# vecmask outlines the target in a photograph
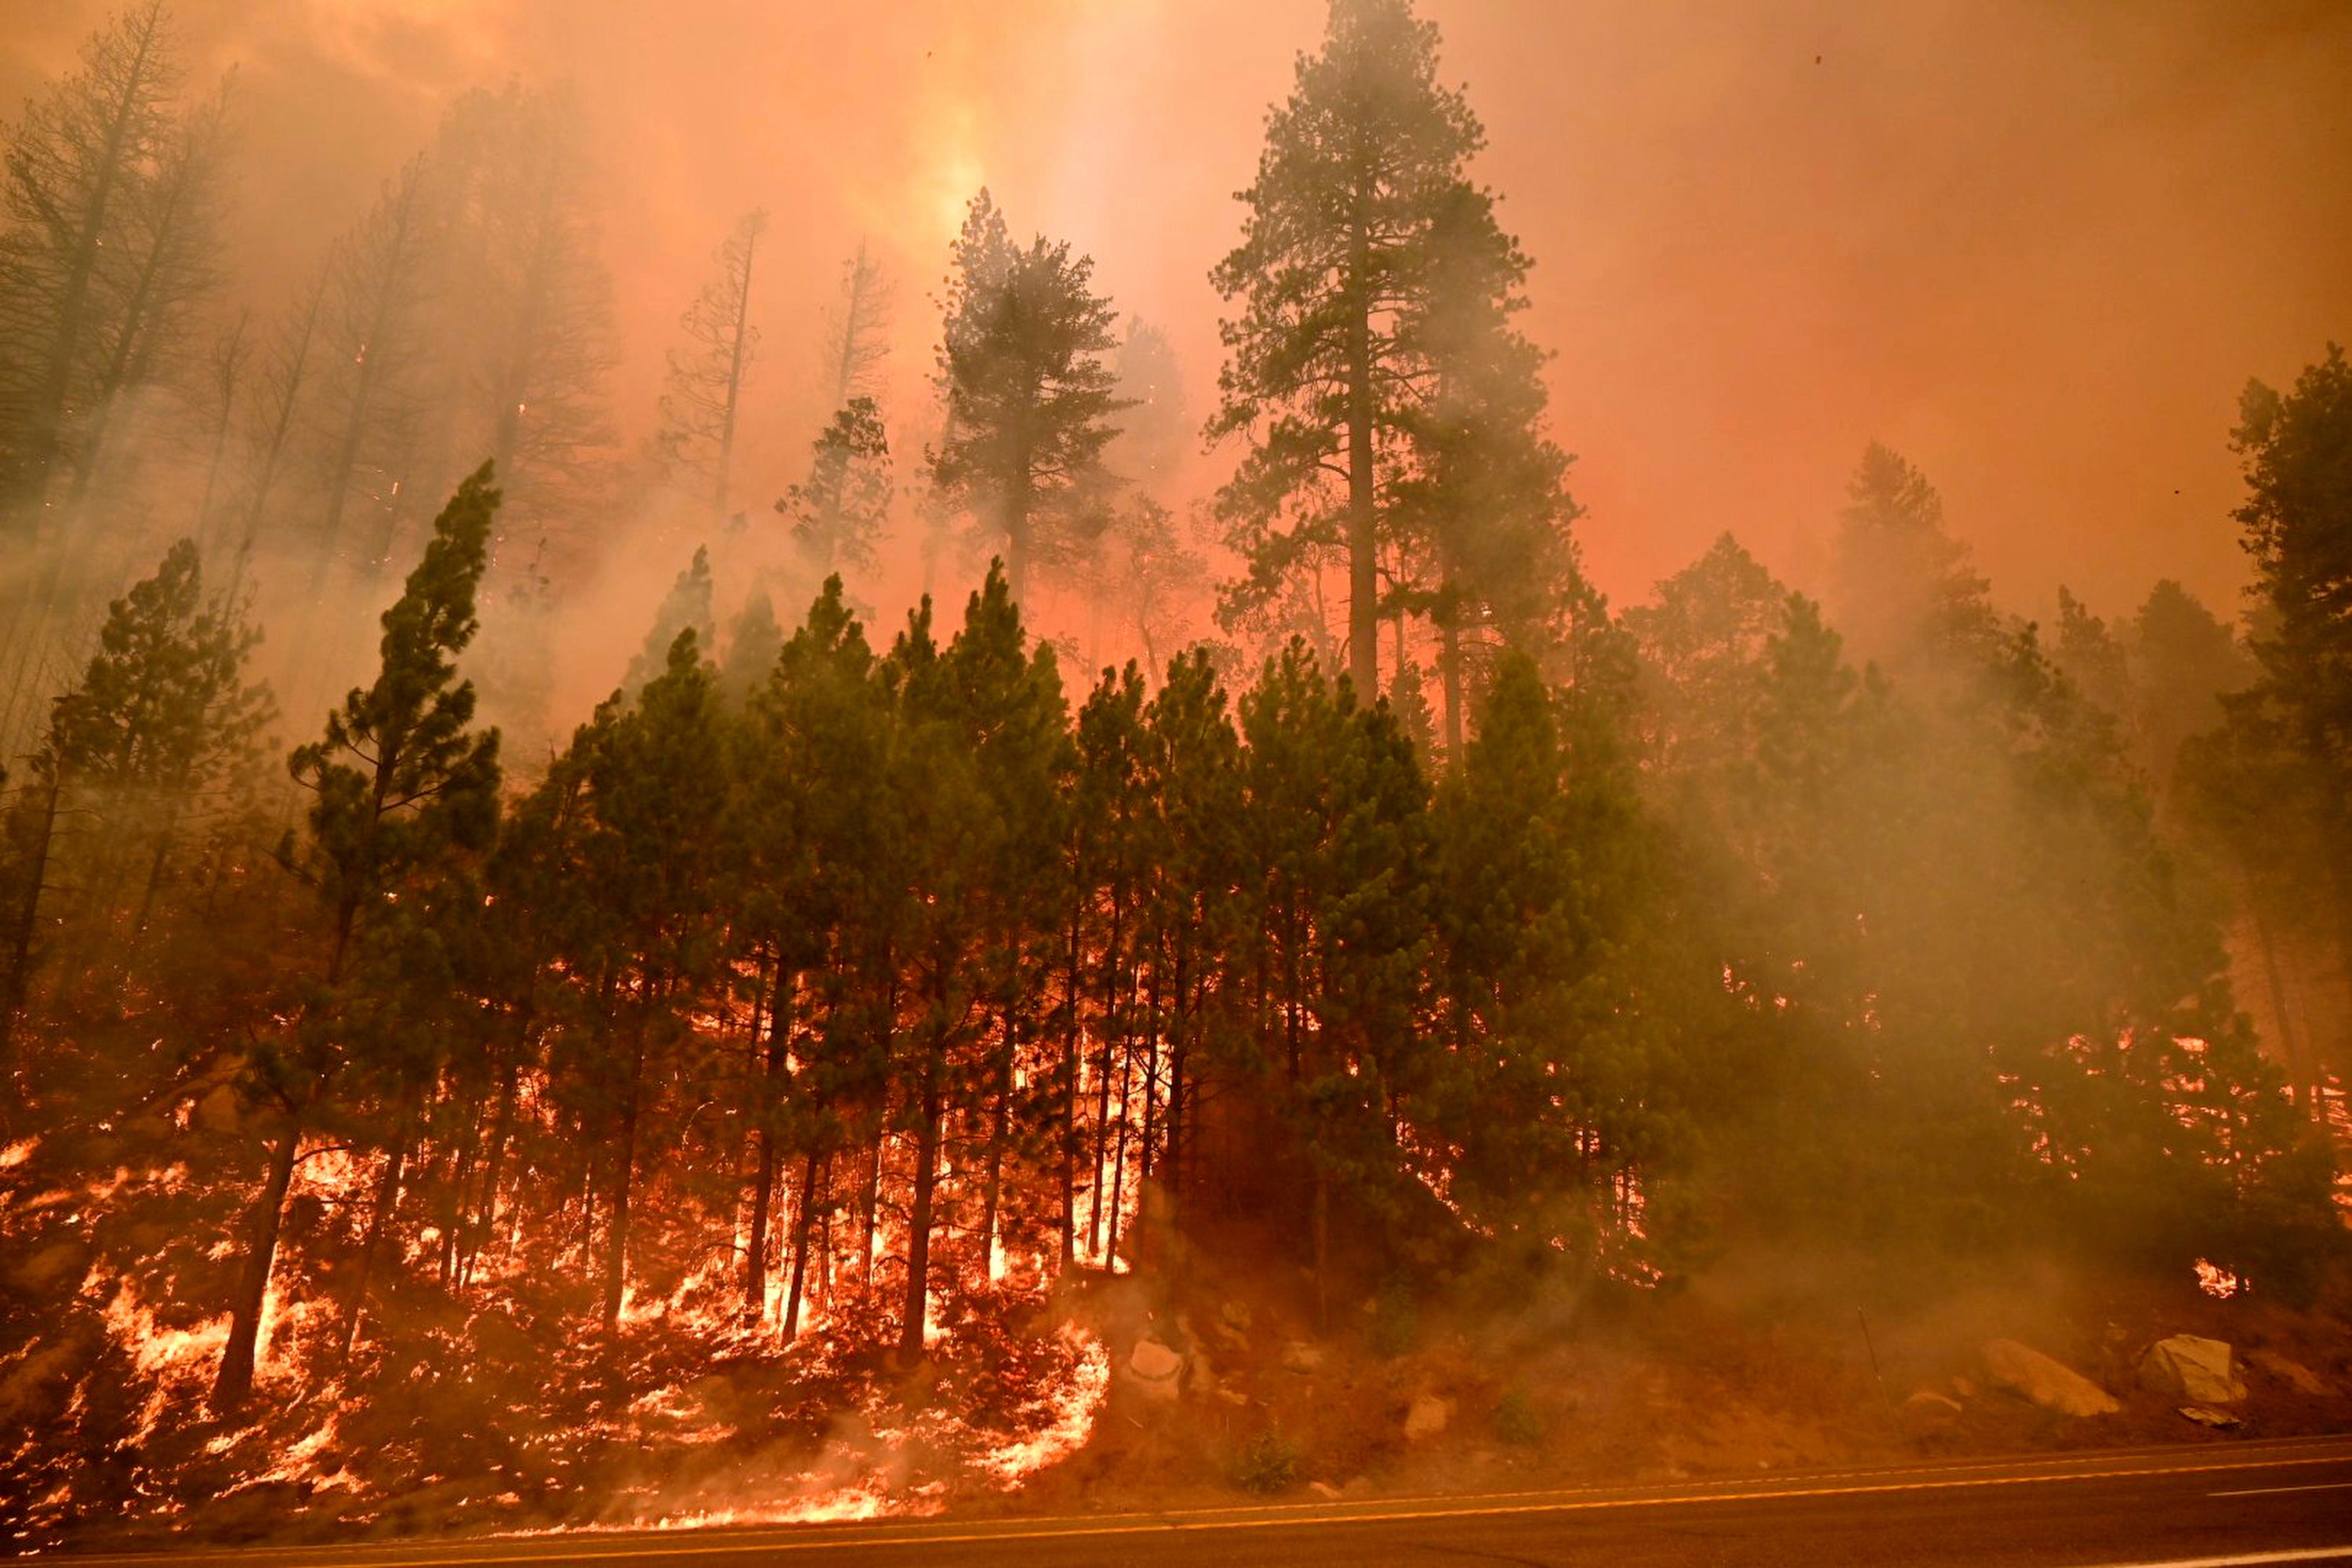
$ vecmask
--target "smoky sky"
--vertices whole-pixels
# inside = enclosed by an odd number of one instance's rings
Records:
[[[2282,383],[2352,329],[2352,5],[2206,0],[1787,0],[1774,4],[1422,0],[1443,36],[1442,75],[1466,89],[1491,141],[1478,168],[1535,263],[1528,331],[1550,352],[1555,435],[1571,451],[1588,564],[1613,596],[1634,599],[1728,528],[1798,583],[1814,583],[1846,478],[1865,440],[1883,438],[1927,471],[2005,605],[2043,615],[2061,581],[2112,615],[2168,574],[2230,612],[2246,572],[2229,515],[2239,484],[2226,437],[2246,377]],[[604,247],[619,290],[618,420],[634,440],[652,426],[665,347],[730,221],[756,205],[774,217],[748,432],[753,494],[793,479],[818,410],[810,364],[842,260],[866,237],[901,279],[891,399],[909,410],[925,395],[944,251],[964,197],[985,182],[1022,234],[1040,230],[1090,253],[1118,305],[1165,328],[1181,354],[1195,419],[1213,402],[1219,305],[1205,274],[1235,238],[1267,109],[1321,32],[1322,0],[894,0],[866,5],[671,0],[178,0],[194,82],[236,65],[242,148],[232,270],[256,306],[275,305],[467,86],[571,84],[584,107],[603,184]],[[10,115],[106,16],[103,0],[0,0],[0,113]],[[1190,479],[1213,484],[1231,454],[1208,454]]]

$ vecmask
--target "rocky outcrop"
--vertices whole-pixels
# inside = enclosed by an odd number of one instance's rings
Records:
[[[2055,1360],[2014,1340],[1996,1339],[1984,1344],[1981,1354],[1986,1372],[1992,1382],[2023,1396],[2038,1405],[2073,1417],[2086,1417],[2112,1414],[2121,1410],[2117,1401],[2098,1385]]]
[[[2137,1366],[2140,1385],[2168,1399],[2202,1407],[2233,1405],[2246,1398],[2246,1385],[2234,1370],[2231,1346],[2224,1342],[2180,1333],[2154,1342],[2143,1354]]]

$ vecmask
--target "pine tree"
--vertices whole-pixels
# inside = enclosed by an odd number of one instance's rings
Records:
[[[1105,355],[1112,350],[1115,313],[1108,300],[1092,292],[1092,260],[1039,235],[1024,248],[1009,240],[1003,220],[984,190],[973,198],[954,254],[939,364],[950,424],[930,460],[936,483],[974,514],[985,537],[1002,541],[1006,577],[1016,603],[1025,591],[1031,563],[1055,569],[1074,561],[1108,521],[1101,456],[1117,431],[1110,420],[1124,406]]]
[[[1528,261],[1497,223],[1491,196],[1465,184],[1453,190],[1430,234],[1429,305],[1411,325],[1410,352],[1431,367],[1431,395],[1407,413],[1407,432],[1421,455],[1414,476],[1399,489],[1392,616],[1424,613],[1437,631],[1437,669],[1444,695],[1444,743],[1449,759],[1461,756],[1465,712],[1498,644],[1545,656],[1561,635],[1562,597],[1578,574],[1568,528],[1580,511],[1564,488],[1570,459],[1545,433],[1548,395],[1540,376],[1545,357],[1516,327]]]
[[[373,1032],[366,1016],[393,1005],[379,995],[385,969],[362,963],[361,986],[344,986],[361,941],[380,918],[388,925],[389,967],[397,970],[415,952],[401,927],[398,895],[439,874],[453,854],[487,848],[498,823],[499,777],[498,731],[474,731],[474,689],[457,676],[456,661],[478,629],[475,603],[499,497],[487,465],[462,483],[436,521],[435,533],[399,598],[382,616],[381,664],[373,684],[353,690],[328,715],[324,737],[294,750],[289,770],[316,798],[308,816],[312,847],[305,867],[328,912],[330,939],[320,993],[286,1041],[267,1043],[248,1070],[250,1096],[273,1102],[283,1120],[271,1139],[268,1174],[248,1214],[241,1276],[212,1397],[220,1409],[240,1405],[251,1390],[258,1331],[294,1163],[305,1130],[324,1110],[339,1071]],[[428,974],[419,992],[436,990]]]
[[[2275,711],[2288,744],[2308,763],[2318,783],[2316,824],[2333,875],[2340,959],[2352,970],[2352,363],[2331,342],[2323,360],[2305,369],[2292,392],[2283,395],[2255,381],[2245,389],[2231,445],[2243,462],[2248,496],[2236,513],[2256,567],[2258,589],[2274,620],[2252,646],[2263,675],[2253,699]]]
[[[679,321],[687,346],[670,351],[667,388],[661,402],[663,426],[658,440],[666,458],[676,470],[705,485],[710,522],[727,519],[742,390],[756,357],[759,331],[751,318],[759,247],[768,224],[766,212],[756,210],[742,216],[715,255],[719,273],[698,293]]]
[[[109,250],[124,247],[130,209],[143,173],[162,156],[169,133],[166,106],[179,77],[178,44],[162,0],[148,0],[117,18],[83,46],[80,69],[33,102],[9,138],[4,202],[8,223],[0,245],[0,522],[20,544],[37,542],[47,526],[42,510],[68,442],[68,417],[89,389],[83,380],[95,344],[124,325],[104,289]]]
[[[792,537],[822,579],[845,567],[869,572],[875,563],[875,547],[887,522],[892,494],[890,454],[880,410],[870,395],[854,395],[813,444],[808,477],[778,503],[778,510],[792,519]]]
[[[599,984],[590,1058],[600,1109],[610,1122],[594,1130],[611,1149],[600,1263],[602,1326],[608,1336],[618,1330],[628,1279],[634,1195],[656,1143],[648,1138],[667,1085],[685,1077],[693,1012],[709,996],[721,959],[723,817],[730,784],[714,680],[700,658],[698,634],[690,626],[676,634],[661,670],[625,712],[616,693],[575,741],[589,826],[579,852],[583,895],[595,910],[591,943],[572,957],[577,971]]]
[[[436,486],[489,455],[505,495],[491,551],[494,563],[509,535],[546,542],[551,529],[574,534],[595,502],[614,435],[609,425],[607,380],[614,365],[612,280],[599,251],[594,173],[584,151],[586,133],[575,97],[568,90],[528,90],[511,82],[497,92],[478,89],[461,96],[446,112],[428,161],[436,220],[429,323],[437,386],[429,465],[413,479]],[[560,539],[575,555],[584,540]]]
[[[754,1314],[766,1309],[776,1179],[788,1152],[801,1159],[790,1215],[790,1260],[782,1326],[787,1339],[796,1331],[808,1285],[811,1243],[823,1172],[864,1121],[868,1124],[886,1082],[895,974],[880,974],[872,939],[883,935],[896,901],[876,883],[877,863],[888,841],[879,785],[885,776],[890,720],[873,655],[835,578],[829,579],[798,630],[784,643],[757,699],[744,761],[751,893],[744,915],[767,1022],[764,1041],[755,999],[750,1069],[751,1160],[744,1307]]]
[[[1397,583],[1407,531],[1399,515],[1401,488],[1423,469],[1420,404],[1447,388],[1489,438],[1526,426],[1526,408],[1509,409],[1469,375],[1470,345],[1511,311],[1526,260],[1491,219],[1492,195],[1469,182],[1465,168],[1484,144],[1484,132],[1461,94],[1436,80],[1437,32],[1403,0],[1333,0],[1322,50],[1299,58],[1293,96],[1271,112],[1257,175],[1241,198],[1249,207],[1243,241],[1211,274],[1219,293],[1243,309],[1221,328],[1228,355],[1210,437],[1245,436],[1249,450],[1218,502],[1248,574],[1226,592],[1229,613],[1266,605],[1296,580],[1345,563],[1349,675],[1362,698],[1377,693],[1383,569]],[[1485,379],[1528,384],[1514,335],[1503,327],[1508,355],[1486,352]],[[1479,332],[1444,326],[1447,309],[1487,318]]]
[[[77,686],[56,701],[44,757],[68,800],[100,824],[81,867],[90,937],[104,946],[126,940],[115,928],[124,872],[136,869],[142,887],[130,933],[137,932],[161,885],[181,826],[241,757],[272,713],[268,691],[243,680],[246,660],[260,638],[224,600],[205,595],[195,544],[184,538],[167,552],[155,572],[111,605],[95,652]]]
[[[96,348],[79,449],[74,456],[66,507],[79,507],[104,461],[117,458],[108,442],[120,435],[119,406],[141,387],[180,380],[188,370],[194,317],[219,283],[219,230],[230,87],[226,81],[214,95],[174,119],[163,138],[153,167],[141,170],[126,194],[124,241],[101,269],[108,320]]]
[[[2171,788],[2182,745],[2189,736],[2210,731],[2223,721],[2222,697],[2252,685],[2256,666],[2231,630],[2176,581],[2163,578],[2155,584],[2131,622],[2126,650],[2136,706],[2132,728],[2143,766],[2162,795]]]
[[[1692,565],[1656,584],[1654,602],[1627,610],[1623,623],[1639,646],[1650,751],[1657,764],[1683,777],[1710,776],[1751,756],[1758,740],[1768,643],[1783,626],[1789,592],[1727,532]]]
[[[1833,618],[1860,657],[1877,662],[1896,677],[1946,681],[1961,679],[1994,652],[1998,630],[1986,580],[1969,568],[1969,550],[1946,531],[1941,499],[1922,473],[1892,450],[1874,441],[1866,449],[1851,483],[1835,544],[1835,591],[1831,603]]]
[[[431,346],[425,317],[433,283],[430,267],[434,221],[426,164],[413,159],[384,188],[365,219],[340,241],[332,258],[323,320],[331,380],[320,392],[330,400],[331,426],[320,476],[325,500],[307,580],[314,601],[339,556],[354,553],[362,579],[372,581],[392,533],[399,488],[418,444],[417,422]],[[355,542],[344,521],[354,493],[373,475],[375,480],[362,505],[374,519]]]
[[[688,567],[679,574],[656,609],[654,620],[638,652],[633,658],[621,684],[621,695],[632,698],[657,677],[667,666],[673,645],[681,631],[694,630],[699,647],[711,643],[713,633],[713,586],[708,547],[698,545]]]
[[[823,365],[825,375],[824,391],[831,406],[846,408],[854,399],[863,395],[879,401],[896,300],[896,286],[864,242],[845,266],[840,302],[827,321]]]

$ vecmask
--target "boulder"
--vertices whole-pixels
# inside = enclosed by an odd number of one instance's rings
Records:
[[[1185,1360],[1181,1354],[1158,1340],[1147,1337],[1139,1341],[1129,1357],[1128,1369],[1132,1384],[1142,1396],[1154,1402],[1172,1402],[1178,1397]]]
[[[1963,1412],[1963,1406],[1958,1400],[1931,1389],[1922,1387],[1915,1391],[1903,1401],[1902,1410],[1906,1418],[1916,1424],[1941,1425],[1958,1418]]]
[[[1285,1369],[1296,1373],[1309,1374],[1321,1369],[1324,1360],[1324,1352],[1320,1348],[1306,1342],[1294,1340],[1286,1342],[1281,1352],[1281,1363]]]
[[[2227,1405],[2244,1400],[2247,1387],[2233,1369],[2231,1346],[2223,1342],[2183,1334],[2162,1339],[2150,1346],[2138,1363],[2138,1376],[2142,1386],[2165,1397],[2200,1406]]]
[[[2013,1340],[1995,1339],[1982,1346],[1982,1360],[1990,1380],[2041,1406],[2070,1416],[2084,1417],[2117,1413],[2120,1404],[2098,1385],[2058,1362]]]
[[[2336,1392],[2329,1383],[2306,1367],[2275,1352],[2265,1350],[2254,1350],[2248,1353],[2247,1360],[2253,1365],[2306,1396],[2323,1398],[2331,1396]]]
[[[1424,1441],[1443,1435],[1453,1413],[1451,1403],[1434,1394],[1424,1394],[1415,1397],[1409,1405],[1403,1425],[1403,1435],[1410,1441]]]

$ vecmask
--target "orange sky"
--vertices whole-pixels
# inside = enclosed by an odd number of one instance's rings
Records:
[[[2352,339],[2352,5],[2213,0],[1780,0],[1771,4],[1423,0],[1444,35],[1444,75],[1466,86],[1493,142],[1481,169],[1536,263],[1529,331],[1551,351],[1556,432],[1572,451],[1589,562],[1612,595],[1635,597],[1728,527],[1801,583],[1813,577],[1846,474],[1866,438],[1883,437],[1928,470],[2005,605],[2043,616],[2062,580],[2106,613],[2126,611],[2158,574],[2178,574],[2225,608],[2243,573],[2229,516],[2237,483],[2225,437],[2245,377],[2286,382],[2331,339]],[[911,402],[929,367],[930,292],[961,199],[985,179],[1014,221],[1088,249],[1115,300],[1170,331],[1204,415],[1218,356],[1209,267],[1233,242],[1266,108],[1321,28],[1321,0],[898,0],[856,6],[754,0],[179,0],[183,31],[202,73],[239,61],[247,123],[238,261],[248,276],[291,279],[430,130],[451,92],[508,78],[576,83],[593,117],[625,359],[616,393],[633,435],[648,425],[670,330],[732,216],[760,204],[776,215],[752,432],[758,487],[790,481],[814,417],[803,376],[842,257],[870,234],[903,279],[897,390]],[[11,113],[103,16],[105,0],[0,0],[0,112]]]

